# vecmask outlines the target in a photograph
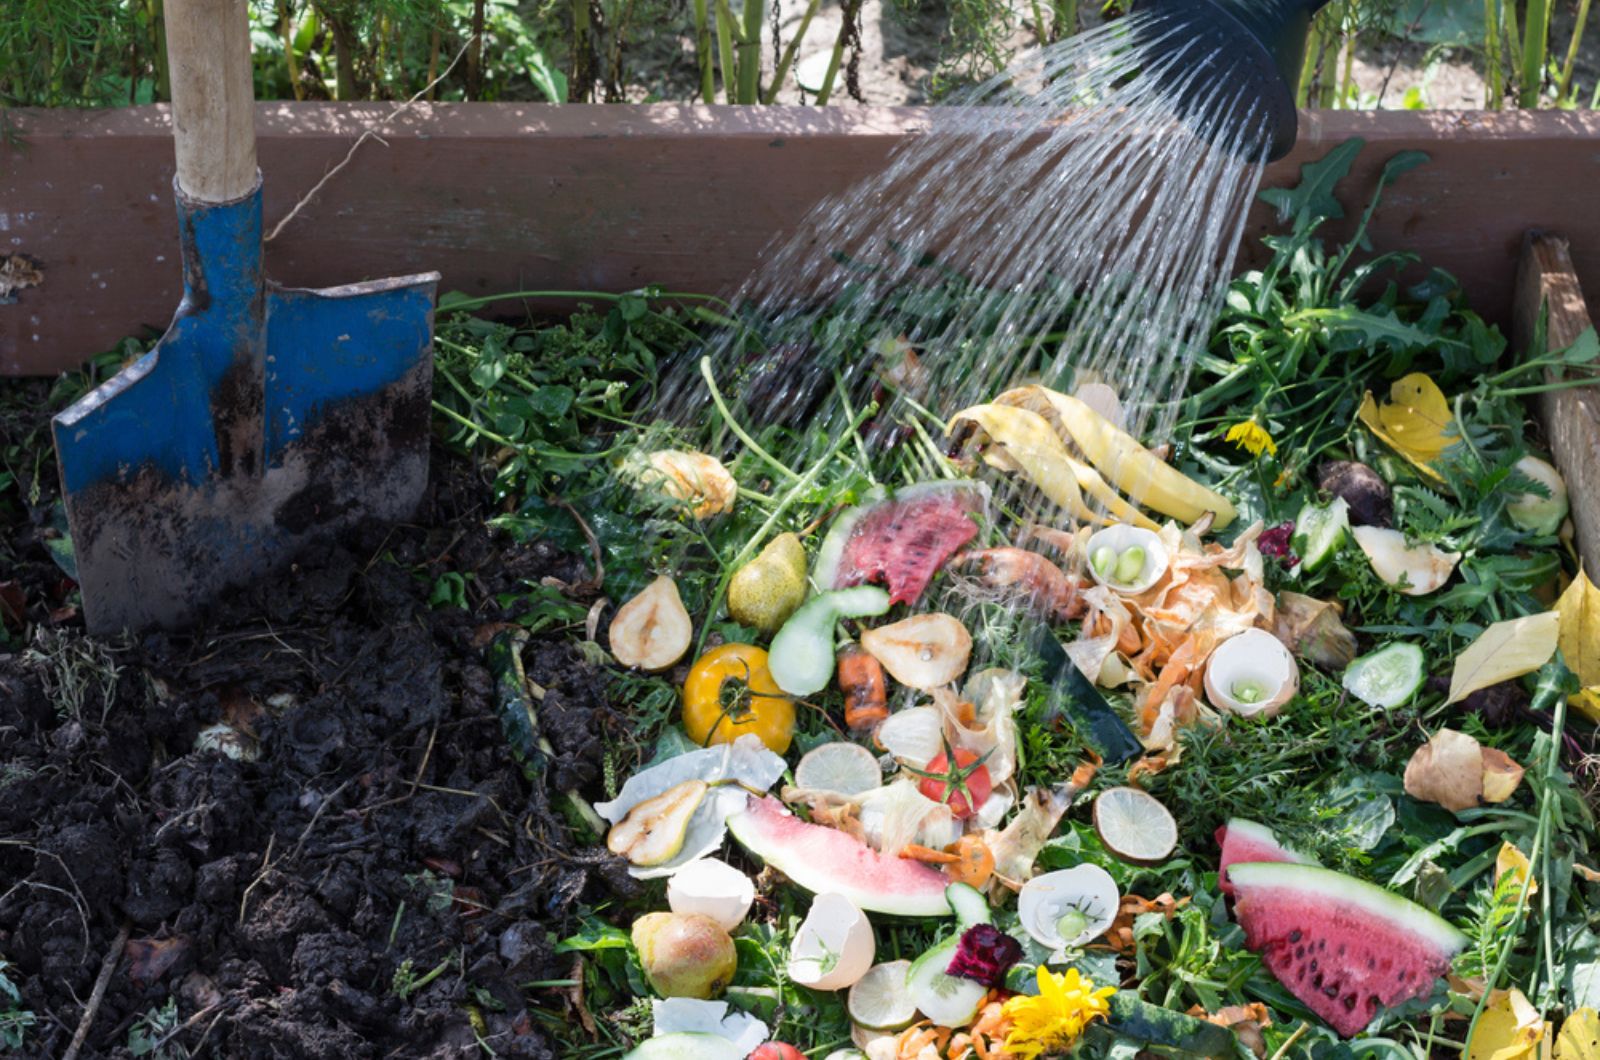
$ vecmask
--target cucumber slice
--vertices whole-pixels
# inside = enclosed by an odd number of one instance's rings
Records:
[[[979,924],[992,924],[992,911],[988,899],[977,889],[967,884],[958,882],[946,887],[946,898],[954,911],[959,926],[963,930]]]
[[[832,678],[835,664],[833,628],[840,618],[856,618],[882,615],[888,611],[890,604],[888,591],[876,586],[858,586],[816,594],[794,612],[772,640],[768,655],[769,670],[777,686],[789,695],[802,696],[820,692]]]
[[[1390,710],[1410,700],[1426,680],[1425,658],[1421,648],[1410,643],[1397,642],[1354,660],[1345,671],[1341,683],[1348,692],[1369,705]]]
[[[907,975],[907,988],[918,1009],[937,1025],[956,1028],[966,1026],[974,1020],[988,995],[989,987],[973,980],[948,975],[945,970],[954,958],[960,935],[942,941],[913,961]]]
[[[1347,538],[1349,530],[1349,504],[1340,496],[1326,506],[1307,504],[1298,515],[1291,543],[1301,561],[1301,570],[1307,574],[1316,572],[1330,560]]]

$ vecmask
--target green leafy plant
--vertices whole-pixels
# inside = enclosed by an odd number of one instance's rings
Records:
[[[12,965],[0,959],[0,1051],[22,1050],[29,1030],[37,1021],[36,1015],[24,1006],[20,989],[7,974]]]

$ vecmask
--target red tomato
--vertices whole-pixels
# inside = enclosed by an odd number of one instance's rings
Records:
[[[993,792],[989,771],[985,765],[972,766],[979,756],[970,750],[956,749],[955,754],[956,765],[953,770],[945,753],[941,753],[928,763],[923,772],[936,775],[920,779],[919,789],[924,796],[936,802],[946,802],[957,819],[964,819],[976,812],[976,807],[984,803]],[[971,798],[971,803],[961,789],[962,784]],[[963,778],[960,786],[952,782],[958,777]]]
[[[760,1046],[750,1054],[747,1060],[806,1060],[805,1055],[792,1045],[779,1042],[769,1042]]]

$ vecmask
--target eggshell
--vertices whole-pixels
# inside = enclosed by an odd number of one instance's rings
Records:
[[[1204,681],[1207,701],[1217,709],[1241,716],[1273,717],[1297,691],[1299,679],[1298,665],[1287,647],[1273,634],[1261,629],[1250,629],[1225,641],[1212,651],[1206,665]],[[1247,681],[1260,685],[1263,695],[1259,702],[1247,703],[1237,698],[1233,690],[1239,683]]]
[[[823,893],[816,896],[805,919],[796,933],[788,963],[789,976],[797,983],[818,990],[836,990],[848,987],[863,977],[873,964],[875,955],[875,936],[871,923],[863,912],[845,896],[834,893]],[[824,963],[830,954],[838,956],[833,966],[824,970]]]
[[[680,914],[700,914],[709,917],[730,933],[742,923],[754,901],[755,886],[748,876],[719,859],[707,857],[689,862],[669,878],[667,885],[667,900],[672,912]]]

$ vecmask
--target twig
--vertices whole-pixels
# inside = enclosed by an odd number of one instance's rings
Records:
[[[305,195],[301,197],[285,216],[277,222],[264,238],[263,243],[273,241],[280,233],[320,191],[331,179],[351,162],[358,149],[369,139],[377,139],[383,143],[377,132],[384,128],[417,103],[440,82],[446,78],[479,38],[477,34],[472,34],[444,71],[406,101],[398,106],[386,117],[368,126],[351,146],[343,159],[328,171]]]
[[[1272,1056],[1271,1060],[1283,1060],[1287,1055],[1290,1049],[1309,1029],[1309,1024],[1303,1020],[1296,1029]]]
[[[245,918],[248,899],[253,890],[265,877],[267,873],[274,865],[271,856],[277,833],[273,832],[269,834],[269,842],[263,857],[262,864],[256,876],[245,889],[241,899],[238,923],[242,924]]]
[[[415,794],[428,765],[435,742],[438,730],[438,723],[436,719],[432,727],[426,749],[412,782],[410,794]]]
[[[120,959],[130,935],[131,925],[125,921],[102,962],[93,990],[68,1048],[61,1060],[75,1060],[86,1042],[91,1026],[105,995],[111,977]]]

